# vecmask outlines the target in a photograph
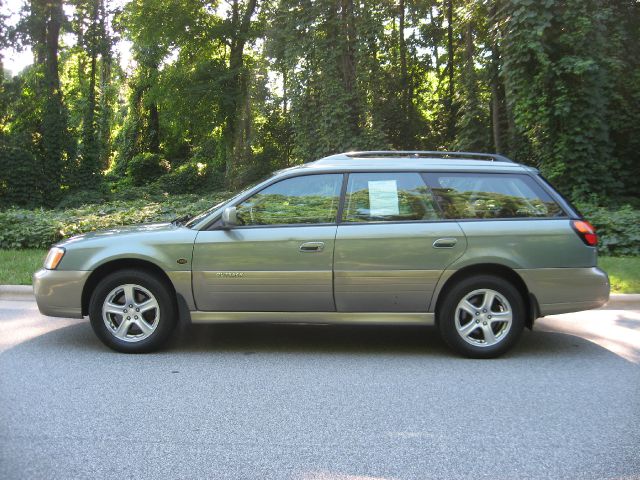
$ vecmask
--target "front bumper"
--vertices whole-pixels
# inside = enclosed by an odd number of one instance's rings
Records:
[[[609,301],[610,287],[608,276],[605,272],[595,266],[590,268],[547,268],[524,270],[516,270],[525,282],[531,294],[535,296],[539,306],[539,315],[543,316],[587,310],[600,307]]]
[[[34,274],[33,279],[33,285],[34,293],[39,310],[44,315],[57,317],[78,318],[82,318],[82,294],[84,286],[89,276],[93,272],[89,271],[75,271],[53,270],[41,269]]]

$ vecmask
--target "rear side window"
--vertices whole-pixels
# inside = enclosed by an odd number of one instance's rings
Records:
[[[526,175],[508,174],[462,173],[435,173],[429,175],[434,197],[442,210],[444,218],[451,219],[525,218],[541,218],[565,216],[561,208],[533,179]]]
[[[429,188],[420,174],[413,172],[399,172],[395,173],[350,173],[348,182],[343,217],[344,222],[412,221],[439,219],[437,209]]]

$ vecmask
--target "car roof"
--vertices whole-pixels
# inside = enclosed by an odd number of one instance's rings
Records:
[[[535,170],[512,161],[503,155],[466,152],[398,151],[367,151],[365,152],[346,152],[333,155],[281,171],[286,172],[303,170],[326,171],[367,171],[378,170],[382,171],[397,170],[411,171],[420,170],[431,170],[492,171],[512,171]]]

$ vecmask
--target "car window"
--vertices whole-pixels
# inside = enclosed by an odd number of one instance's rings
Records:
[[[405,173],[356,173],[350,174],[347,188],[343,218],[344,222],[401,221],[432,220],[440,218],[431,194],[420,173],[410,172]]]
[[[470,173],[429,174],[433,195],[443,211],[445,218],[452,219],[500,218],[523,218],[564,216],[562,209],[533,179],[526,175]]]
[[[324,174],[294,177],[280,181],[265,188],[236,206],[238,220],[241,225],[275,225],[332,223],[336,222],[341,187],[343,178],[342,174]]]

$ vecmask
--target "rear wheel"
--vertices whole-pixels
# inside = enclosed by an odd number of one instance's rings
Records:
[[[438,324],[442,339],[455,351],[465,356],[475,358],[489,358],[496,357],[506,352],[516,343],[522,332],[525,321],[525,306],[520,292],[509,282],[499,277],[487,275],[478,275],[458,282],[446,295],[439,311]]]
[[[145,271],[123,270],[109,275],[100,282],[92,294],[89,307],[90,319],[93,330],[106,345],[115,350],[127,353],[142,353],[158,349],[163,345],[176,325],[177,311],[174,295],[166,283]]]

